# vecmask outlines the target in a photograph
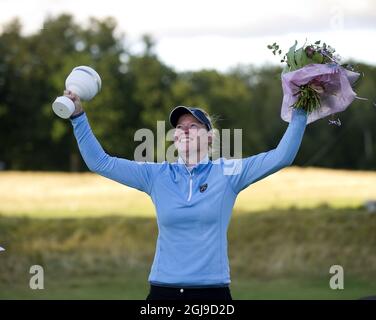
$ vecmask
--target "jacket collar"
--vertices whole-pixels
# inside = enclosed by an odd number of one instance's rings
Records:
[[[206,156],[198,163],[192,167],[190,167],[191,169],[190,173],[191,172],[194,170],[196,171],[197,170],[200,168],[205,167],[208,163],[209,165],[210,160],[208,156],[208,154],[206,154]],[[186,169],[189,171],[188,167],[181,156],[179,156],[177,162],[177,163],[185,166],[185,170]]]

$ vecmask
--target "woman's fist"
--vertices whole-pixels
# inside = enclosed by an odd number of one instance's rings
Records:
[[[65,90],[64,92],[64,96],[65,96],[72,100],[75,106],[75,110],[71,116],[73,116],[80,113],[84,111],[82,107],[82,105],[79,96],[75,94],[71,91],[69,90]]]

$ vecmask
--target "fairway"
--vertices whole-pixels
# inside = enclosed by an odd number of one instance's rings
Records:
[[[89,217],[114,215],[151,217],[155,215],[153,205],[150,198],[144,193],[92,173],[46,173],[24,172],[0,172],[0,214],[13,216],[18,215],[34,217]],[[260,210],[296,208],[313,208],[324,205],[336,208],[353,208],[362,206],[366,200],[376,199],[376,172],[370,172],[290,167],[282,170],[250,186],[239,194],[234,210],[235,213],[260,211]]]

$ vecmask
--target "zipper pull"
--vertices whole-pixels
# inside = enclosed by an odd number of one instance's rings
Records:
[[[193,172],[190,176],[189,181],[189,195],[187,201],[191,201],[190,200],[192,196],[192,186],[193,182],[192,178],[193,176]]]

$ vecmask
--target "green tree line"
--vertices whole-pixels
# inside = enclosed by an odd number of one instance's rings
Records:
[[[208,69],[192,72],[178,72],[161,61],[154,51],[153,39],[146,35],[141,39],[145,48],[138,55],[130,52],[126,36],[117,32],[117,22],[111,18],[101,20],[92,18],[83,26],[75,22],[72,16],[65,14],[52,18],[47,18],[39,31],[30,35],[23,35],[21,21],[14,20],[3,26],[0,36],[0,168],[11,170],[49,170],[78,171],[87,170],[77,148],[70,122],[59,118],[52,111],[51,104],[63,91],[65,78],[76,65],[91,65],[102,76],[103,89],[92,101],[84,103],[93,131],[107,152],[113,155],[133,159],[134,150],[139,143],[134,141],[134,133],[141,128],[156,130],[157,120],[167,120],[169,113],[174,106],[181,105],[201,106],[218,119],[216,128],[243,129],[243,157],[272,149],[277,145],[287,125],[280,117],[282,94],[280,74],[282,68],[274,66],[238,66],[225,73]],[[340,118],[342,126],[329,125],[327,119],[317,121],[307,127],[301,148],[295,161],[295,165],[372,170],[376,168],[376,67],[372,65],[356,64],[364,76],[356,88],[357,95],[370,99],[366,101],[356,100],[346,111],[335,116]],[[265,45],[265,54],[269,54]]]

